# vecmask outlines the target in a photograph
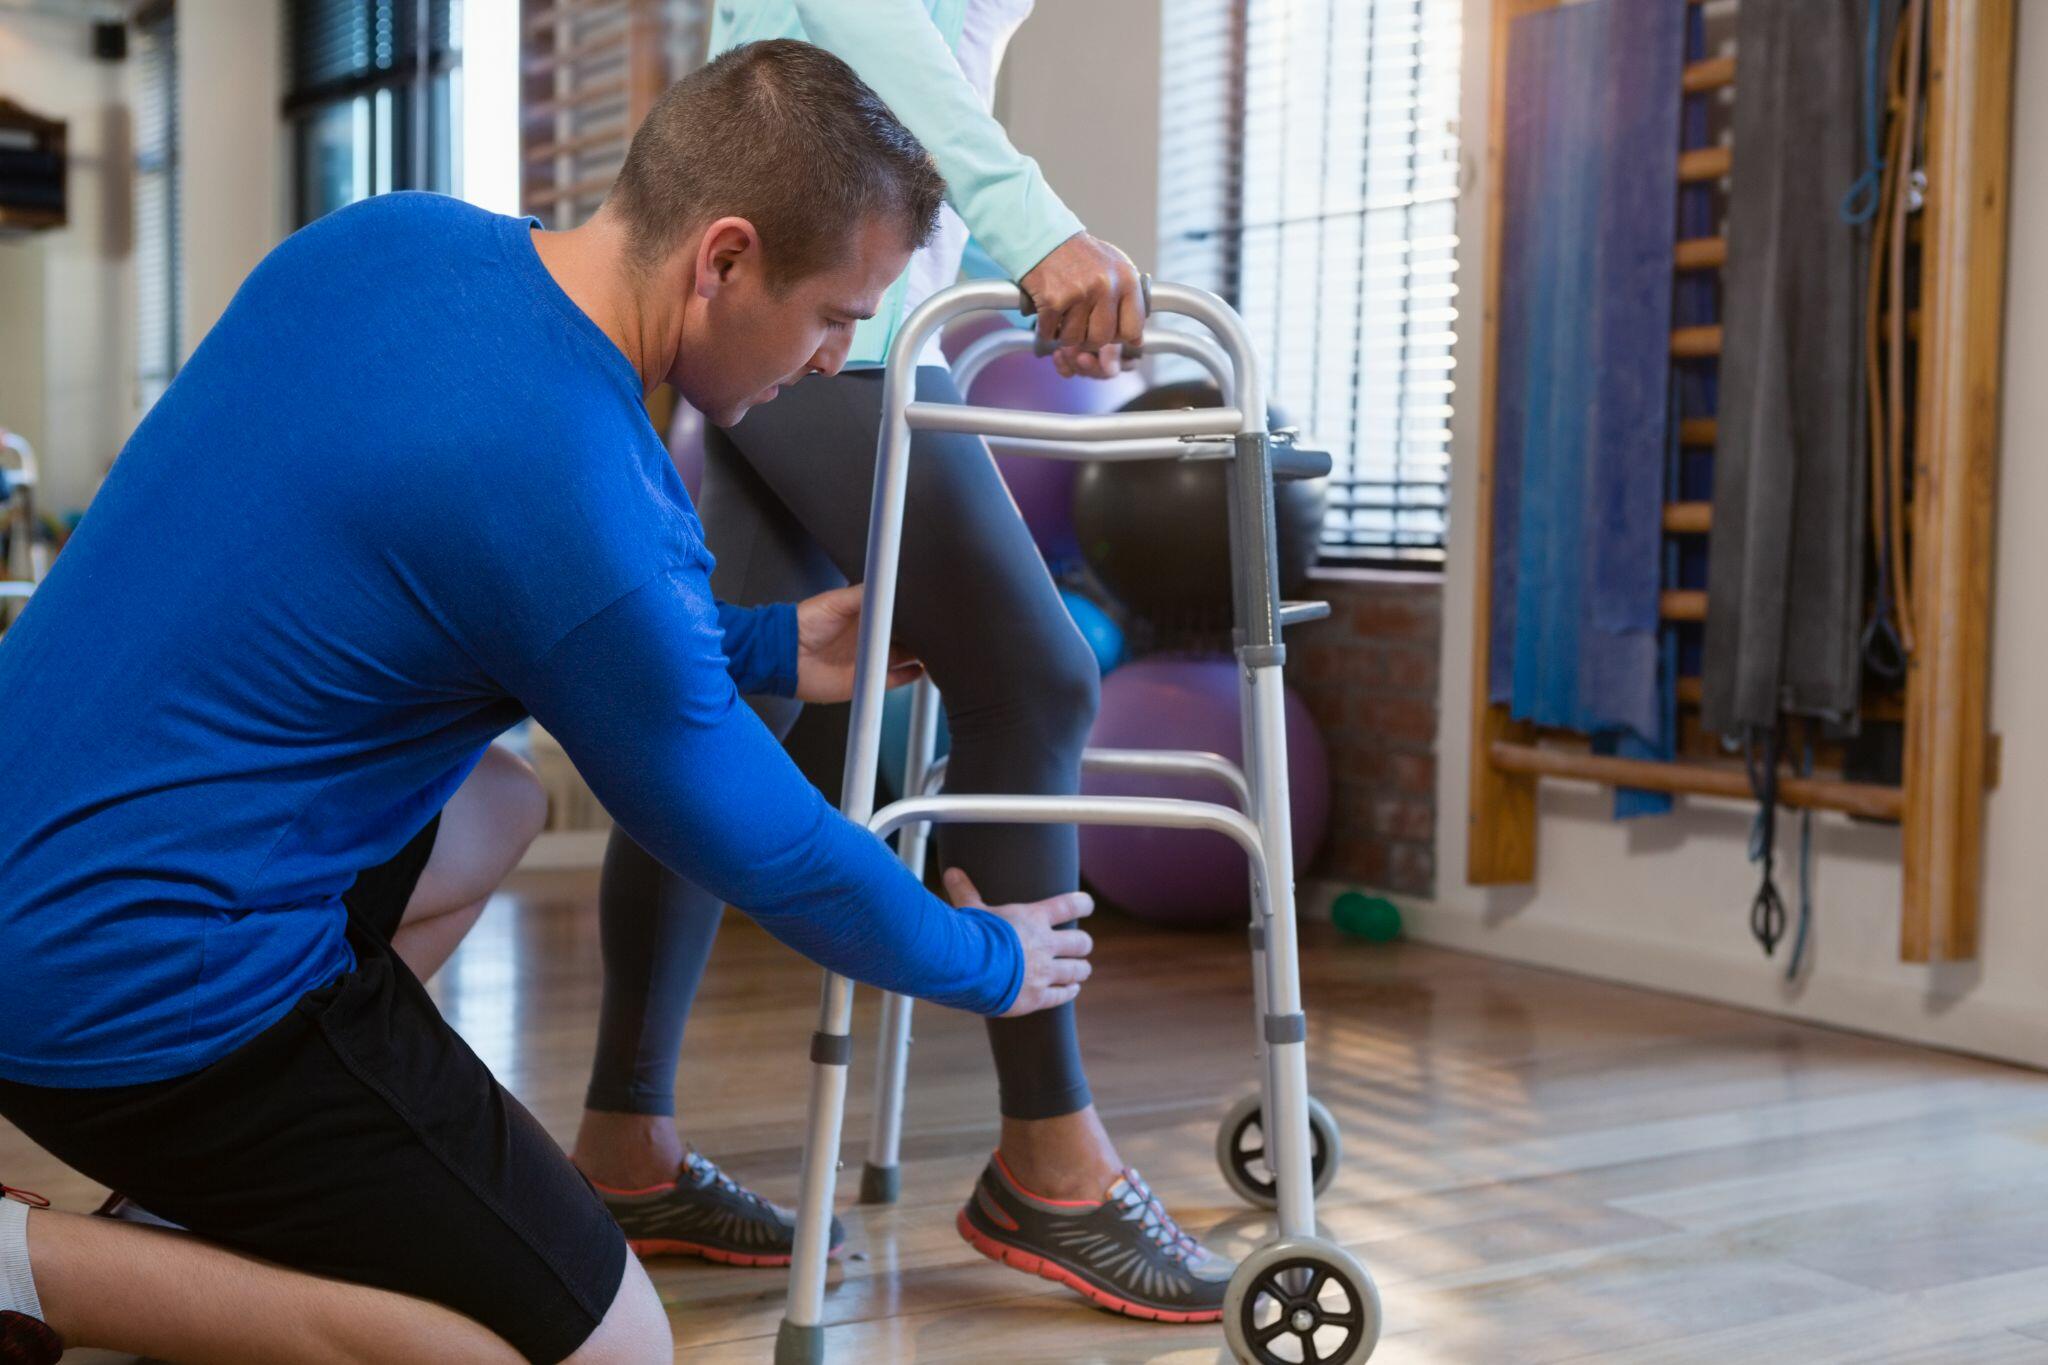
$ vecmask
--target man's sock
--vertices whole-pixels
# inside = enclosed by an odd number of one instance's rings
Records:
[[[42,1310],[30,1264],[27,1231],[29,1206],[0,1194],[0,1312],[13,1311],[41,1320]]]

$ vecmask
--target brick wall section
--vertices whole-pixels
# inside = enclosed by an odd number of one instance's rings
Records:
[[[1288,676],[1319,722],[1329,752],[1332,787],[1331,825],[1321,853],[1306,874],[1364,888],[1421,896],[1433,895],[1441,596],[1441,580],[1436,576],[1350,573],[1316,576],[1303,595],[1331,602],[1332,618],[1289,632]]]

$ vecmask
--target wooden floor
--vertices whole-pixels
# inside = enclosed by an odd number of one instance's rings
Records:
[[[1560,1361],[1938,1365],[2048,1361],[2048,1081],[2031,1073],[1417,946],[1374,947],[1311,932],[1305,954],[1312,1084],[1344,1126],[1345,1166],[1319,1209],[1327,1231],[1366,1259],[1382,1286],[1388,1327],[1374,1362],[1494,1365]],[[1055,1285],[989,1264],[956,1239],[951,1218],[993,1141],[994,1091],[977,1020],[928,1008],[916,1024],[903,1203],[881,1212],[847,1205],[851,1256],[836,1272],[827,1305],[836,1362],[1211,1362],[1225,1359],[1219,1329],[1134,1324],[1087,1308]],[[1227,1253],[1258,1243],[1267,1220],[1235,1203],[1213,1166],[1213,1128],[1225,1105],[1252,1085],[1247,963],[1241,935],[1172,935],[1104,917],[1082,1022],[1093,1079],[1112,1132],[1185,1222]],[[597,977],[592,876],[547,873],[502,897],[435,987],[443,1008],[499,1074],[562,1139],[572,1134],[594,1030]],[[730,920],[691,1028],[680,1086],[692,1140],[766,1193],[793,1202],[816,974],[742,920]],[[669,1261],[653,1266],[686,1360],[765,1362],[781,1310],[782,1274]],[[97,1194],[0,1124],[0,1171],[77,1209]],[[841,1205],[850,1199],[864,1143],[875,1001],[863,992]]]

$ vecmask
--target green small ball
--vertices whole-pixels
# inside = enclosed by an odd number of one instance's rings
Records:
[[[1370,896],[1358,891],[1349,891],[1338,896],[1332,904],[1332,918],[1342,933],[1377,943],[1390,942],[1400,937],[1402,932],[1402,918],[1398,907],[1384,897]]]

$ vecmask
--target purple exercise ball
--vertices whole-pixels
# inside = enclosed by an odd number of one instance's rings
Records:
[[[1012,325],[1001,312],[983,311],[962,315],[946,325],[940,335],[941,350],[950,365],[972,342],[983,336]]]
[[[1083,826],[1080,831],[1080,866],[1083,877],[1105,901],[1145,920],[1178,926],[1211,926],[1249,919],[1248,861],[1235,841],[1214,832],[1115,826]],[[1128,664],[1103,680],[1100,710],[1088,744],[1092,748],[1177,749],[1216,752],[1242,763],[1237,663],[1229,657],[1153,657]],[[1307,705],[1291,690],[1286,693],[1286,721],[1293,851],[1298,877],[1326,833],[1330,798],[1327,753]],[[1090,772],[1082,785],[1087,794],[1171,797],[1235,804],[1225,787],[1206,779]]]
[[[1129,372],[1107,380],[1061,377],[1050,360],[1023,350],[997,358],[978,374],[966,396],[975,405],[1064,414],[1097,415],[1115,411],[1145,389],[1142,379]],[[1031,457],[998,455],[997,464],[1042,555],[1054,562],[1076,558],[1080,550],[1073,523],[1073,492],[1079,467],[1074,462]]]

